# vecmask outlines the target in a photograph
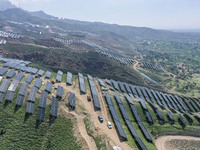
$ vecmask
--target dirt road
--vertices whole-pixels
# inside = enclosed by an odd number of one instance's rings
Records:
[[[158,150],[170,150],[168,149],[173,150],[183,148],[187,148],[191,146],[196,147],[194,148],[198,147],[198,143],[200,142],[200,138],[196,137],[186,136],[161,136],[163,137],[159,137],[155,142],[156,146]],[[194,144],[195,143],[197,144]],[[199,148],[200,150],[200,147]]]

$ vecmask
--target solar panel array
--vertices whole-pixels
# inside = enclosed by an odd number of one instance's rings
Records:
[[[126,92],[125,88],[122,82],[120,81],[118,81],[120,89],[122,92]]]
[[[42,83],[42,79],[38,78],[37,78],[34,84],[34,88],[35,87],[39,89]]]
[[[137,138],[138,139],[141,139],[136,130],[132,124],[127,112],[125,108],[121,99],[117,93],[114,93],[115,97],[116,100],[121,112],[122,116],[128,127],[132,135],[136,140],[137,142]],[[144,132],[145,137],[148,137],[148,141],[152,141],[152,139],[148,132]],[[141,149],[147,149],[147,148],[143,142],[142,144],[140,143],[139,142],[137,143],[142,145],[139,145]],[[142,130],[143,132],[145,128],[146,129],[142,123],[140,122],[139,123],[141,124]],[[126,95],[129,100],[130,100],[130,96],[129,98],[128,95]],[[138,140],[139,141],[141,140]]]
[[[43,75],[45,71],[41,69],[38,71],[38,75],[40,76],[44,76]]]
[[[93,81],[93,77],[89,75],[87,75],[88,77],[89,85],[91,90],[92,98],[93,96],[93,101],[95,109],[100,110],[101,110],[101,107],[98,94],[97,93],[95,85]]]
[[[11,78],[17,73],[13,70],[11,70],[7,73],[6,78]]]
[[[34,103],[30,102],[27,102],[26,113],[33,114],[34,110]]]
[[[47,71],[45,75],[45,78],[50,79],[52,74],[51,72]]]
[[[106,79],[105,78],[106,83],[111,86],[112,84],[110,80]]]
[[[56,79],[57,82],[61,82],[62,78],[63,72],[59,70],[57,74]]]
[[[23,72],[20,71],[15,77],[14,80],[16,80],[21,81],[24,76]]]
[[[119,90],[119,87],[117,82],[115,80],[111,79],[111,81],[113,85],[113,86],[115,89],[116,90],[120,91]]]
[[[98,79],[100,86],[105,87],[106,87],[106,86],[103,80],[102,79]]]
[[[0,87],[0,91],[1,93],[5,93],[8,88],[9,84],[10,84],[10,80],[6,79],[4,79]]]
[[[123,128],[119,118],[112,102],[110,95],[106,93],[106,96],[105,96],[108,107],[114,122],[117,130],[118,132],[118,134],[121,140],[126,140],[124,141],[128,140],[127,137],[127,136]]]
[[[51,107],[50,114],[52,117],[57,117],[58,115],[58,99],[57,98],[53,96],[52,99]]]
[[[149,69],[159,72],[164,72],[164,70],[163,69],[159,67],[146,62],[142,62],[142,66],[141,64],[140,67]]]
[[[56,97],[58,98],[62,98],[63,94],[63,87],[59,85],[58,85]]]
[[[76,105],[76,101],[75,94],[71,92],[69,94],[69,106],[74,109],[75,109]]]
[[[30,84],[31,83],[33,79],[33,75],[29,74],[28,75],[25,80],[26,82]]]
[[[79,84],[81,93],[84,93],[85,95],[86,91],[85,84],[83,75],[79,73],[78,75],[79,77]]]
[[[46,91],[42,91],[41,94],[40,98],[39,107],[44,108],[46,108],[46,104],[48,93]]]
[[[72,73],[68,72],[67,73],[67,83],[68,85],[72,85]]]
[[[52,83],[48,81],[46,84],[45,91],[49,92],[50,94],[52,91]]]
[[[0,70],[0,75],[3,76],[8,70],[9,69],[3,68]]]
[[[39,89],[33,86],[31,89],[31,90],[28,97],[28,101],[32,102],[33,104],[35,102],[36,96],[38,90]]]

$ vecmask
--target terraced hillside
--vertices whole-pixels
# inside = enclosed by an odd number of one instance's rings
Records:
[[[190,134],[197,136],[200,131],[200,119],[199,115],[200,107],[198,99],[191,97],[186,97],[131,84],[132,83],[118,81],[111,79],[105,79],[95,78],[90,75],[80,74],[72,74],[69,72],[58,71],[57,73],[39,69],[29,66],[31,62],[4,58],[1,58],[2,63],[0,73],[2,77],[0,86],[1,114],[1,139],[0,146],[2,149],[11,148],[25,149],[30,146],[30,142],[35,144],[30,148],[35,149],[40,145],[41,149],[57,149],[58,147],[64,149],[77,149],[81,148],[88,149],[108,149],[117,145],[124,149],[157,149],[155,143],[155,139],[158,135],[168,133]],[[98,119],[99,114],[103,117],[104,122],[100,123]],[[111,121],[112,129],[107,128],[107,121]],[[89,94],[93,98],[91,102],[86,99]]]

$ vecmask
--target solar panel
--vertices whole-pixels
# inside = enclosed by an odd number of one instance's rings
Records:
[[[87,74],[88,80],[93,80],[93,77],[91,75]]]
[[[75,108],[76,106],[76,101],[75,94],[71,92],[70,91],[69,98],[69,106],[72,106],[70,107]]]
[[[62,79],[62,75],[58,74],[57,75],[56,80],[57,82],[61,82]]]
[[[45,77],[45,78],[50,79],[52,74],[51,72],[47,71]]]
[[[40,76],[43,76],[44,72],[44,70],[40,69],[38,72],[39,77]]]
[[[136,89],[137,95],[141,98],[143,98],[143,96],[138,86],[135,86],[135,91]]]
[[[118,134],[119,134],[121,139],[126,141],[127,140],[127,136],[121,124],[118,120],[114,120],[116,128],[117,128]]]
[[[113,104],[109,94],[107,92],[105,96],[106,100],[108,106],[109,105],[113,106]]]
[[[21,86],[18,94],[24,96],[25,96],[27,90],[29,85],[27,82],[23,82]]]
[[[8,89],[8,91],[10,91],[15,92],[19,84],[19,81],[17,80],[13,80]]]
[[[58,71],[57,75],[58,74],[62,76],[63,74],[63,72],[59,70]]]
[[[15,77],[14,79],[20,81],[21,81],[24,76],[23,72],[20,71]]]
[[[186,124],[182,116],[180,115],[182,114],[178,114],[179,120],[182,125],[186,125]]]
[[[72,85],[72,73],[68,72],[67,73],[67,83],[68,85]]]
[[[45,108],[43,108],[39,107],[37,116],[37,120],[42,121],[44,121],[45,117]]]
[[[110,80],[106,79],[105,80],[108,85],[112,85]]]
[[[98,79],[100,86],[106,87],[106,86],[103,80],[102,79]]]
[[[151,136],[147,130],[142,122],[139,122],[138,124],[141,130],[145,137],[148,141],[152,142],[153,140]]]
[[[35,102],[36,96],[38,89],[36,87],[32,87],[28,97],[28,101],[35,103],[33,102]]]
[[[114,92],[115,98],[117,102],[117,103],[122,104],[123,104],[121,99],[118,94]]]
[[[6,98],[4,98],[8,101],[12,101],[14,97],[15,93],[11,91],[8,91],[6,94]]]
[[[9,69],[3,68],[0,70],[0,75],[3,76],[8,70]]]
[[[52,83],[51,82],[47,82],[45,89],[45,91],[49,92],[50,94],[52,90]]]
[[[116,81],[111,79],[112,83],[114,88],[119,91],[119,89],[118,85]]]
[[[148,110],[147,106],[146,105],[144,100],[140,99],[140,103],[141,105],[144,110]]]
[[[35,82],[34,87],[35,87],[39,89],[42,83],[42,80],[39,78],[37,78]]]
[[[132,100],[128,94],[124,93],[125,97],[129,104],[133,104],[134,106],[134,104]]]
[[[154,122],[152,117],[150,113],[147,111],[145,112],[147,117],[147,122],[150,122],[148,123],[153,124],[153,122]]]
[[[30,102],[27,102],[26,113],[33,114],[34,110],[34,103]]]
[[[166,109],[168,116],[168,118],[171,120],[169,121],[174,121],[174,118],[171,113],[167,110]]]
[[[131,83],[130,86],[132,92],[134,96],[137,95],[138,95],[135,89]]]
[[[39,104],[39,107],[44,108],[46,108],[46,102],[48,93],[44,91],[42,91]]]
[[[26,82],[30,84],[31,83],[33,79],[33,75],[29,74],[28,75],[25,80]]]
[[[16,105],[21,106],[23,105],[23,103],[25,96],[21,95],[18,95],[16,101]]]
[[[122,92],[126,92],[125,88],[122,82],[120,81],[118,81],[120,88]]]
[[[85,94],[86,92],[84,79],[81,77],[79,77],[79,79],[80,91]]]
[[[157,114],[159,119],[163,121],[164,121],[164,118],[162,114],[159,109],[155,109],[155,110]]]
[[[61,98],[62,98],[63,94],[63,87],[59,85],[58,85],[56,97]]]
[[[10,70],[7,74],[6,77],[8,78],[12,78],[16,73],[14,70]]]
[[[124,85],[126,89],[127,92],[130,93],[131,93],[131,90],[128,84],[129,83],[124,83]]]
[[[6,79],[4,79],[0,87],[0,92],[5,93],[8,88],[9,84],[10,84],[10,80]]]
[[[53,96],[52,98],[52,102],[51,106],[50,115],[54,117],[57,117],[58,113],[58,99],[57,98]]]
[[[0,103],[2,103],[5,93],[0,92]]]

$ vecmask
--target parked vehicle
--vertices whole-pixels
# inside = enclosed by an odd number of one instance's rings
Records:
[[[100,114],[98,117],[98,118],[101,123],[103,123],[103,118]]]
[[[107,124],[108,128],[111,129],[112,129],[112,125],[111,122],[108,121]]]

